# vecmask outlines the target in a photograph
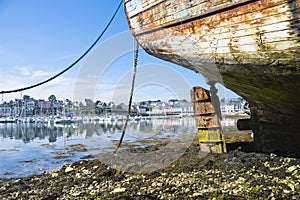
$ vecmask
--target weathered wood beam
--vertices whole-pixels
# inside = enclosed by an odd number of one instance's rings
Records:
[[[217,109],[214,108],[209,91],[204,89],[200,87],[193,87],[190,92],[194,111],[194,115],[196,123],[197,129],[198,139],[200,146],[201,151],[205,152],[214,153],[222,153],[226,152],[226,145],[222,134],[222,130],[219,118],[216,111]]]

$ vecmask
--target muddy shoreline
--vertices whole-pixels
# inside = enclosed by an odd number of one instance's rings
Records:
[[[199,147],[195,141],[180,158],[165,168],[148,173],[130,173],[117,170],[105,165],[98,160],[79,161],[71,164],[65,165],[56,170],[38,175],[15,179],[0,179],[0,199],[267,199],[300,199],[300,159],[273,154],[269,155],[243,151],[250,151],[249,143],[245,146],[229,145],[230,151],[226,154],[218,155],[210,154],[203,157],[199,155]],[[153,147],[153,149],[135,149],[134,152],[140,152],[156,150],[161,147]],[[232,150],[237,147],[240,150]]]

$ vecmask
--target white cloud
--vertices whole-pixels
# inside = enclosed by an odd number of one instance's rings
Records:
[[[54,72],[45,71],[41,70],[32,70],[34,69],[30,66],[15,66],[14,69],[14,73],[12,73],[16,76],[29,76],[30,78],[31,79],[46,78],[54,75]]]
[[[14,69],[20,72],[21,72],[22,75],[26,76],[30,76],[32,73],[32,71],[29,66],[15,66]]]
[[[62,76],[58,77],[55,79],[45,84],[45,86],[67,86],[72,83],[73,85],[73,79],[68,77],[67,77]]]
[[[36,70],[38,71],[32,71],[31,77],[32,76],[34,78],[47,77],[48,76],[49,77],[53,75],[53,73],[40,70]]]
[[[4,72],[0,71],[1,77],[6,77],[1,79],[0,84],[0,91],[4,91],[17,89],[29,86],[38,83],[47,79],[54,75],[57,72],[53,72],[42,70],[32,70],[33,68],[29,66],[17,66],[13,68],[14,70],[9,72],[7,71]],[[16,98],[20,98],[24,95],[28,95],[34,98],[39,99],[47,99],[52,94],[56,95],[58,99],[62,99],[67,98],[72,99],[73,95],[74,80],[71,77],[61,76],[41,86],[28,90],[16,93],[3,94],[4,101],[8,101]]]

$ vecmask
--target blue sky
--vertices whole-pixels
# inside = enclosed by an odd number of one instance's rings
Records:
[[[65,68],[81,55],[95,40],[103,29],[117,7],[119,0],[5,0],[0,0],[0,78],[0,90],[7,90],[27,86],[46,79]],[[167,73],[179,73],[178,80],[182,78],[188,82],[189,86],[199,85],[206,86],[200,75],[170,63],[158,60],[142,51],[140,54],[139,65],[163,65],[165,73],[164,77],[170,81],[171,87],[164,87],[165,82],[155,74],[158,68],[154,68],[147,72],[152,74],[152,79],[144,77],[149,82],[140,82],[135,93],[135,100],[145,100],[149,98],[163,99],[172,97],[185,98],[189,99],[189,91],[182,95],[172,89],[179,83],[172,81],[172,77]],[[109,66],[102,75],[94,74],[93,68],[87,76],[95,75],[96,88],[91,96],[86,97],[105,101],[116,100],[114,96],[121,83],[124,88],[124,97],[117,97],[117,101],[127,101],[130,87],[130,71],[132,67],[132,51],[111,61]],[[95,52],[91,54],[71,70],[57,79],[41,87],[19,93],[3,95],[3,100],[7,101],[13,98],[19,98],[23,95],[29,95],[35,98],[47,98],[53,93],[60,99],[72,99],[76,96],[74,87],[79,80],[80,75]],[[99,43],[97,49],[101,49],[104,42],[114,40],[119,34],[129,30],[124,11],[123,5],[114,21]],[[117,46],[107,47],[104,53],[97,54],[93,60],[99,67],[102,61],[122,46],[124,42],[119,42]],[[226,97],[234,97],[233,93],[224,90]],[[137,73],[138,78],[143,80],[143,73]],[[190,88],[181,88],[185,90]],[[145,71],[143,67],[140,68]]]

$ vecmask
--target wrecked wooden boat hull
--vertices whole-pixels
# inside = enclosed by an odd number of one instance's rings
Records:
[[[172,62],[202,74],[209,81],[215,81],[223,84],[227,87],[248,100],[252,108],[252,128],[254,132],[256,149],[265,152],[277,151],[284,152],[300,152],[298,145],[300,141],[299,121],[300,105],[300,20],[300,0],[172,0],[124,0],[125,10],[131,31],[142,47],[150,54],[161,59]]]

